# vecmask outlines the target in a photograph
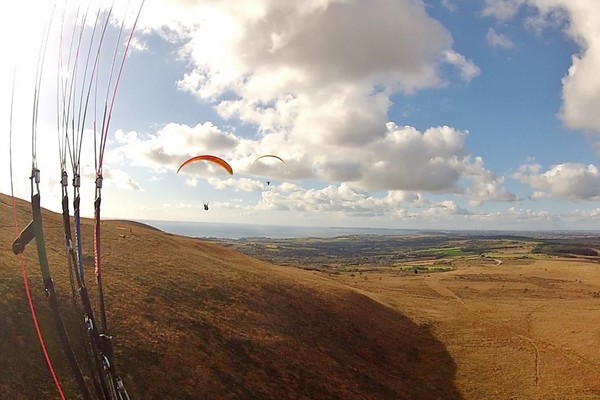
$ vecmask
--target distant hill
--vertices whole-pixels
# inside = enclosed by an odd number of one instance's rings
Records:
[[[461,399],[454,383],[456,367],[443,344],[436,339],[426,327],[417,325],[405,316],[362,294],[314,272],[275,266],[206,241],[166,234],[155,229],[128,221],[104,221],[102,225],[103,275],[109,329],[114,338],[117,367],[133,399]],[[25,296],[18,257],[12,254],[11,244],[15,236],[12,201],[8,196],[0,195],[0,372],[0,394],[9,399],[58,398],[35,335]],[[65,258],[61,216],[46,210],[43,215],[48,254],[56,287],[75,342],[78,336]],[[35,245],[29,245],[25,251],[25,265],[46,340],[70,398],[74,398],[74,387],[57,344],[40,278]],[[89,288],[93,288],[92,220],[83,220],[85,262]],[[31,214],[28,202],[17,200],[18,221],[22,229],[29,220]]]

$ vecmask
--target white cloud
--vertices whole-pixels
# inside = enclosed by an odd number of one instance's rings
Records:
[[[442,0],[442,6],[446,8],[447,10],[451,12],[455,12],[457,9],[457,7],[455,3],[449,0]]]
[[[217,111],[223,117],[257,125],[259,133],[286,130],[298,141],[360,145],[384,134],[383,125],[387,122],[387,112],[391,104],[390,95],[399,91],[410,92],[445,84],[439,70],[444,63],[457,68],[462,78],[468,81],[478,74],[479,70],[473,63],[451,49],[452,40],[447,30],[426,15],[422,4],[410,1],[377,0],[377,2],[329,1],[311,3],[259,1],[244,6],[207,2],[205,7],[191,6],[185,12],[178,39],[186,38],[187,42],[181,52],[193,67],[179,83],[179,87],[203,99],[215,102]],[[184,25],[193,14],[201,24]]]
[[[142,187],[126,172],[120,169],[107,167],[103,169],[103,178],[104,176],[103,184],[108,188],[115,188],[128,190],[143,191]]]
[[[544,210],[540,211],[534,211],[530,209],[513,207],[510,207],[507,211],[504,218],[512,219],[516,222],[521,222],[526,224],[531,223],[535,221],[540,221],[551,220],[555,218],[552,214]]]
[[[445,217],[453,215],[470,215],[471,213],[465,209],[461,207],[453,201],[446,200],[437,203],[430,204],[430,206],[420,213],[420,217],[424,217],[428,219],[432,219],[434,220],[441,217]]]
[[[185,180],[185,184],[190,187],[197,187],[198,182],[197,178],[188,178]]]
[[[528,0],[486,0],[482,12],[482,16],[490,16],[496,18],[500,20],[506,20],[510,19],[515,16],[519,9],[521,5],[525,3]]]
[[[465,148],[466,133],[457,131],[449,127],[431,128],[422,133],[411,127],[399,127],[389,122],[379,137],[358,147],[324,142],[314,143],[296,140],[295,136],[278,133],[266,134],[256,140],[244,139],[220,130],[209,124],[199,125],[193,128],[182,125],[171,124],[155,134],[142,137],[134,132],[127,133],[117,132],[116,138],[121,147],[112,151],[136,164],[160,170],[175,170],[182,160],[189,155],[190,147],[186,143],[194,142],[211,155],[210,144],[223,151],[221,155],[232,164],[236,176],[228,180],[219,179],[219,172],[226,174],[210,164],[190,166],[183,174],[201,174],[217,179],[210,181],[215,187],[224,188],[229,186],[238,190],[253,191],[261,190],[263,184],[254,178],[250,179],[243,175],[262,176],[267,180],[288,180],[311,179],[329,183],[340,183],[359,190],[380,191],[392,191],[396,190],[441,193],[465,194],[473,205],[494,201],[513,201],[516,197],[503,187],[503,179],[486,170],[481,158],[472,159]],[[259,154],[276,153],[286,162],[252,164]],[[460,185],[463,180],[470,181],[471,185],[467,190]]]
[[[467,189],[467,193],[469,200],[469,205],[474,206],[479,206],[485,203],[495,201],[508,202],[517,201],[516,196],[503,186],[504,182],[504,177],[498,177],[490,171],[484,168],[483,161],[480,157],[476,157],[473,163],[468,166],[466,176],[471,177],[472,185]]]
[[[480,70],[478,66],[473,63],[472,61],[468,60],[462,55],[452,50],[446,50],[444,53],[444,59],[447,63],[456,67],[459,71],[463,80],[468,82],[480,74]]]
[[[187,158],[200,154],[213,154],[218,155],[227,154],[240,145],[241,139],[230,133],[222,131],[209,122],[192,127],[182,124],[170,123],[159,130],[155,135],[141,135],[136,132],[130,132],[116,131],[115,136],[116,142],[112,151],[123,158],[129,159],[133,165],[149,167],[159,170],[166,168],[174,170]]]
[[[363,162],[362,174],[355,179],[363,188],[370,190],[411,190],[441,192],[461,192],[458,183],[465,166],[469,164],[469,156],[464,147],[466,134],[447,127],[431,128],[422,133],[411,127],[399,127],[392,123],[388,123],[386,135],[363,148],[361,158]]]
[[[506,20],[514,17],[521,6],[529,6],[538,13],[526,17],[525,24],[538,33],[547,28],[563,29],[566,35],[578,45],[581,51],[572,55],[572,63],[562,80],[563,87],[562,92],[563,103],[560,115],[565,125],[569,128],[595,132],[600,134],[600,115],[597,111],[600,106],[600,76],[597,72],[600,68],[600,3],[596,1],[582,0],[486,0],[482,15],[492,16],[501,20]]]
[[[489,28],[486,36],[486,40],[488,44],[492,47],[507,49],[514,49],[516,46],[512,40],[505,34],[497,33],[493,28]]]
[[[532,187],[535,191],[532,197],[534,199],[550,198],[557,199],[584,200],[596,200],[600,199],[600,174],[597,167],[591,164],[586,166],[586,165],[574,163],[565,163],[554,166],[545,172],[541,172],[541,167],[538,165],[522,165],[517,173],[513,174],[513,178]]]
[[[411,193],[390,192],[384,197],[374,197],[366,192],[354,189],[343,183],[337,186],[331,185],[321,189],[307,189],[291,183],[285,183],[277,186],[273,186],[268,190],[262,192],[262,197],[257,206],[258,210],[283,211],[288,211],[306,214],[320,214],[324,215],[336,214],[354,216],[394,216],[401,215],[404,208],[422,205],[420,194]]]
[[[149,45],[138,36],[133,36],[130,45],[130,52],[145,52],[149,50]]]
[[[600,79],[597,73],[600,67],[600,3],[591,1],[573,0],[528,0],[533,5],[539,8],[540,15],[545,21],[549,21],[548,25],[557,26],[557,24],[565,29],[566,34],[580,46],[580,53],[572,55],[572,64],[563,80],[563,106],[561,112],[561,117],[568,128],[587,130],[600,133],[600,118],[596,111],[600,105]],[[563,23],[564,19],[568,19],[568,23]]]
[[[254,192],[262,190],[267,186],[261,182],[254,179],[245,178],[233,179],[235,178],[222,179],[211,177],[208,179],[208,183],[215,188],[219,190],[230,190],[246,192]]]
[[[377,0],[376,4],[360,2],[324,1],[317,6],[309,7],[302,3],[256,2],[256,9],[225,3],[202,9],[195,8],[197,20],[204,21],[197,29],[185,31],[190,40],[183,52],[197,67],[181,82],[181,86],[203,98],[212,98],[231,90],[245,99],[266,100],[275,99],[281,92],[308,93],[322,86],[353,84],[381,84],[396,90],[410,91],[439,84],[435,64],[439,54],[451,46],[451,36],[438,22],[428,17],[419,3],[408,1]]]

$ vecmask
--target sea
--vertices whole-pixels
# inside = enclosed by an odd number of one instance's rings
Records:
[[[405,235],[417,233],[418,230],[385,228],[347,227],[303,226],[263,225],[232,223],[219,223],[197,222],[142,220],[136,221],[152,226],[165,232],[184,236],[204,238],[235,239],[263,237],[280,239],[285,238],[306,238],[310,237],[327,238],[350,235]]]
[[[553,238],[557,239],[569,237],[597,239],[600,235],[600,231],[574,231],[566,230],[544,231],[462,230],[415,229],[356,227],[312,226],[265,225],[255,224],[227,223],[143,220],[135,221],[146,224],[168,233],[191,237],[222,239],[265,238],[279,239],[292,238],[329,238],[352,235],[410,235],[427,233],[432,234],[457,234],[479,236],[526,236],[532,238]]]

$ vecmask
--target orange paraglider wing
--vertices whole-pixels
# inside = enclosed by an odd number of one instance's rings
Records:
[[[207,161],[212,162],[220,166],[226,170],[230,175],[233,175],[233,170],[231,166],[224,160],[216,156],[208,155],[199,155],[188,159],[181,164],[178,169],[177,173],[184,167],[189,164],[200,161]]]

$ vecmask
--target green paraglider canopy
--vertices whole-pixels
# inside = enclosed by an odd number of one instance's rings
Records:
[[[276,155],[270,154],[264,154],[266,155],[262,155],[256,158],[253,163],[254,164],[259,160],[263,158],[269,157],[274,158],[279,160],[283,163],[285,164],[285,162],[283,159]]]

